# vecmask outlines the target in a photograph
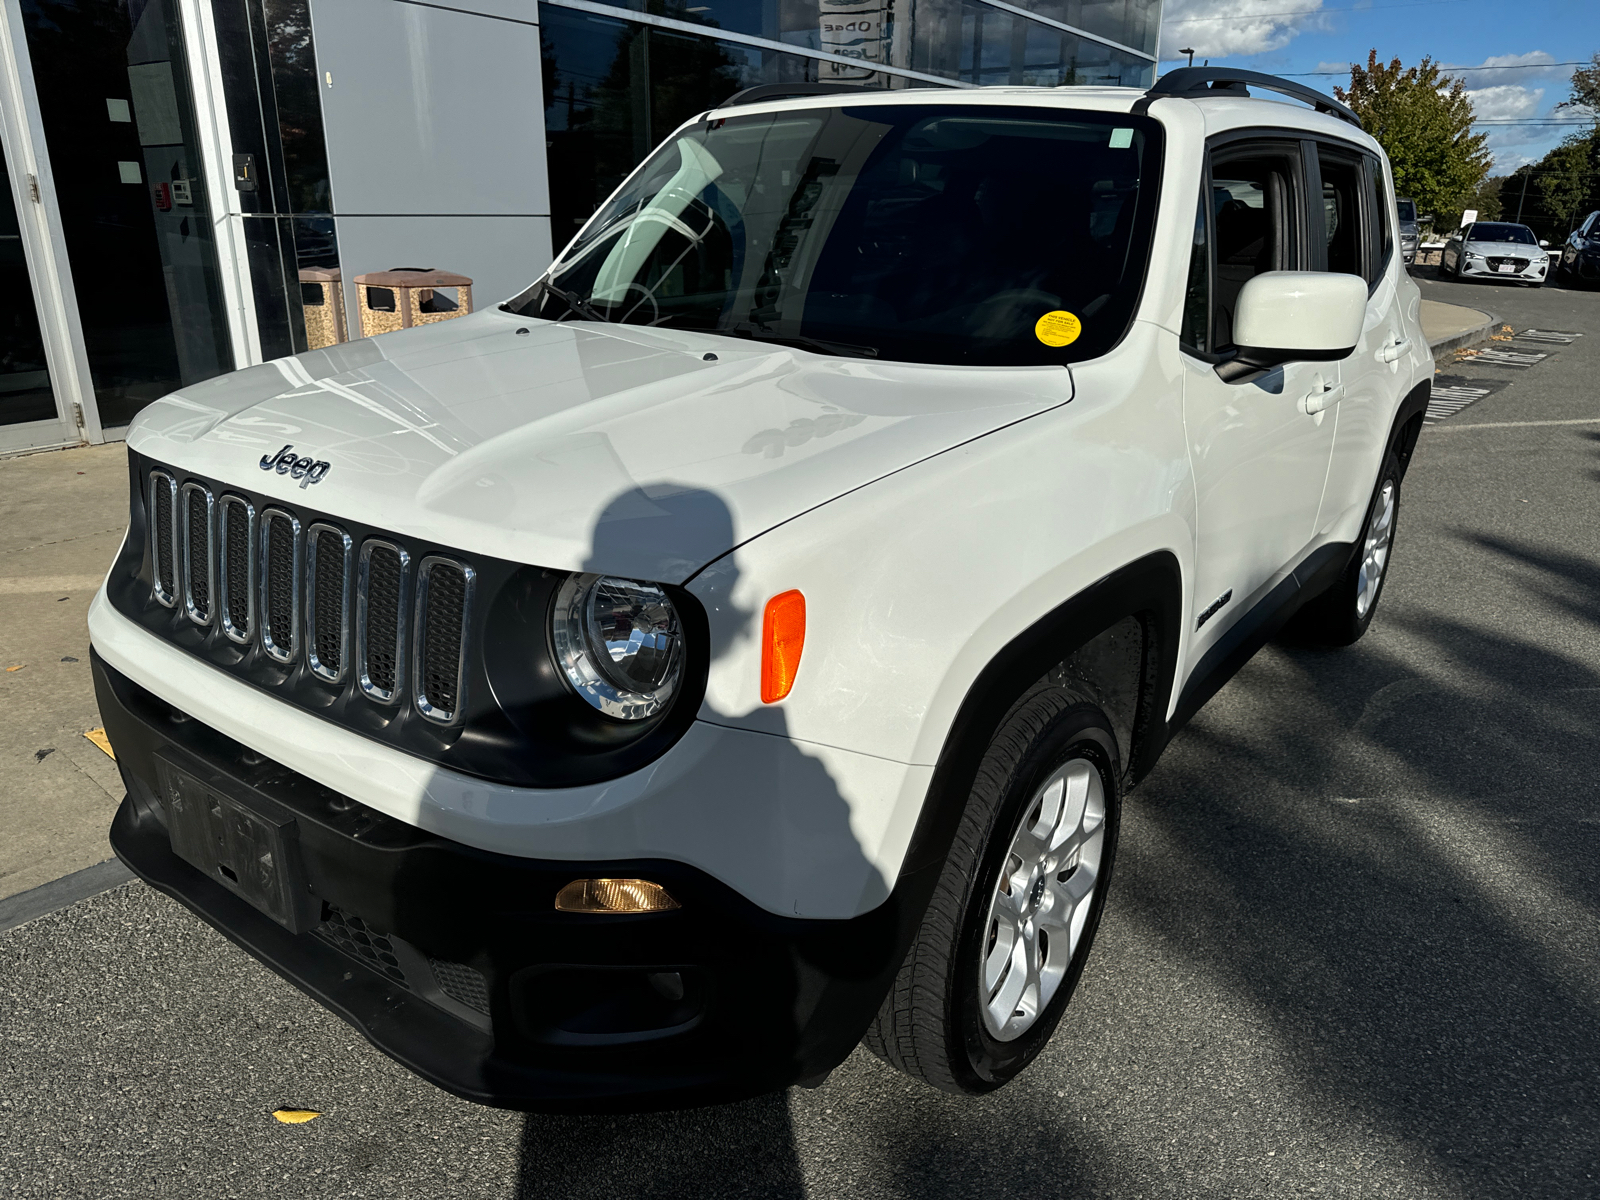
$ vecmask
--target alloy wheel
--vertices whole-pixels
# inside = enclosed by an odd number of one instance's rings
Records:
[[[1395,484],[1392,479],[1385,481],[1376,502],[1363,547],[1363,555],[1358,575],[1356,605],[1358,618],[1365,617],[1375,601],[1382,581],[1393,540],[1395,509]]]
[[[986,1030],[998,1041],[1012,1041],[1027,1031],[1050,1003],[1062,983],[1080,941],[1102,873],[1106,807],[1104,788],[1099,771],[1086,759],[1074,758],[1055,770],[1028,803],[1005,860],[987,918],[979,972],[979,1005]]]

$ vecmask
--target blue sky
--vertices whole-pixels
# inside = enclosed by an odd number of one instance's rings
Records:
[[[1409,67],[1428,55],[1448,67],[1490,68],[1462,71],[1495,158],[1495,175],[1540,158],[1573,128],[1527,122],[1576,120],[1571,110],[1552,111],[1569,94],[1570,62],[1587,63],[1600,48],[1600,2],[1584,0],[1340,0],[1165,0],[1160,48],[1162,72],[1187,62],[1179,48],[1193,47],[1195,64],[1239,66],[1290,76],[1326,92],[1348,83],[1348,63],[1363,62],[1374,47],[1383,62],[1397,56]]]

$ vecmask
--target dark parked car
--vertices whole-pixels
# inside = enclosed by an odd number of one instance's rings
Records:
[[[1399,223],[1400,243],[1403,262],[1408,266],[1413,264],[1419,249],[1421,224],[1431,222],[1433,218],[1429,215],[1418,216],[1416,201],[1406,198],[1397,198],[1396,203]]]
[[[1557,271],[1567,281],[1593,283],[1600,281],[1600,211],[1591,212],[1569,236],[1560,256]]]

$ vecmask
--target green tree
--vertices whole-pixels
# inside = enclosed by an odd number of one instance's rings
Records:
[[[1474,110],[1462,80],[1444,75],[1436,62],[1426,56],[1417,67],[1404,68],[1398,57],[1382,65],[1373,49],[1365,66],[1352,63],[1349,89],[1334,87],[1334,95],[1358,114],[1365,130],[1381,144],[1390,160],[1398,195],[1414,198],[1421,211],[1436,213],[1438,226],[1447,229],[1483,186],[1492,162],[1486,147],[1487,135],[1473,133]]]
[[[1586,202],[1591,192],[1592,168],[1596,139],[1593,133],[1571,135],[1541,161],[1535,183],[1541,194],[1546,210],[1569,230],[1581,210],[1587,211]]]
[[[1569,108],[1586,110],[1590,114],[1600,118],[1600,52],[1593,55],[1592,66],[1575,69],[1571,80],[1572,96],[1556,106],[1558,109]]]

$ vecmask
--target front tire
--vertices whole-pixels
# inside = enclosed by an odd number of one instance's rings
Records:
[[[1332,646],[1346,646],[1358,641],[1370,625],[1385,584],[1396,531],[1400,501],[1401,468],[1395,453],[1387,453],[1365,523],[1357,542],[1356,551],[1343,574],[1327,590],[1306,604],[1294,618],[1291,633],[1305,640]]]
[[[1055,1029],[1081,974],[1103,910],[1119,829],[1118,759],[1115,739],[1104,713],[1055,686],[1040,683],[1017,704],[993,738],[979,768],[960,825],[920,929],[864,1043],[876,1054],[911,1077],[956,1094],[981,1094],[1005,1085],[1038,1055]]]

